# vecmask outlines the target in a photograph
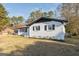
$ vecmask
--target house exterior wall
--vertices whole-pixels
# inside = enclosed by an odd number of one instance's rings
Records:
[[[18,29],[18,35],[20,35],[24,34],[24,31],[21,31],[21,29]]]
[[[18,29],[17,35],[18,34],[19,35],[23,35],[24,37],[28,37],[29,35],[29,27],[25,28]],[[27,31],[26,32],[26,30],[27,30]]]
[[[18,35],[26,35],[27,33],[27,31],[26,33],[24,28],[21,29],[18,29]]]
[[[37,23],[32,24],[29,28],[29,35],[30,37],[41,38],[49,38],[61,40],[64,40],[65,33],[65,29],[64,24],[63,24],[60,22],[52,21],[47,22]],[[55,26],[55,30],[49,30],[45,31],[44,28],[45,25],[51,25],[54,24]],[[33,26],[40,26],[40,31],[33,31]]]

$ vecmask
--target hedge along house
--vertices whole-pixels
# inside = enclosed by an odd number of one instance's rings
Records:
[[[40,38],[48,38],[49,39],[50,38],[51,39],[64,40],[65,32],[65,24],[67,21],[59,19],[55,19],[42,17],[38,19],[29,24],[28,23],[26,27],[27,31],[26,33],[29,33],[25,36],[31,37]]]

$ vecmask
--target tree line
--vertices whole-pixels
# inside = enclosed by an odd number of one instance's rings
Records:
[[[63,3],[59,5],[57,9],[57,12],[56,13],[59,13],[61,19],[64,19],[68,21],[68,22],[66,26],[66,32],[70,34],[71,36],[75,35],[79,35],[79,4],[77,3]],[[20,23],[23,23],[24,19],[23,16],[16,16],[10,17],[9,18],[8,13],[5,8],[1,3],[0,5],[0,31],[6,27],[6,26],[10,26],[12,24],[14,26],[15,26]],[[37,10],[35,10],[31,12],[26,22],[26,23],[30,23],[31,22],[38,19],[38,18],[43,17],[54,18],[55,17],[55,12],[51,10],[46,12],[41,9]]]
[[[54,12],[51,10],[47,12],[46,12],[41,9],[42,10],[36,10],[31,12],[29,17],[27,21],[25,22],[29,23],[40,18],[40,17],[44,17],[53,18],[54,16]]]
[[[61,17],[62,18],[63,18],[68,21],[67,25],[66,26],[66,32],[70,34],[71,36],[78,35],[79,35],[79,3],[64,3],[59,6],[59,10]]]
[[[23,16],[17,16],[9,17],[8,14],[7,10],[5,8],[1,3],[0,6],[0,31],[1,31],[7,27],[14,27],[18,24],[23,22],[24,19]]]

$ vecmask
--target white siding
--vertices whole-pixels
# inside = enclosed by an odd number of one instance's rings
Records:
[[[43,38],[48,38],[56,39],[60,40],[58,39],[64,40],[65,30],[64,24],[63,24],[59,22],[53,21],[48,22],[36,23],[32,24],[29,29],[29,33],[30,37]],[[44,28],[45,25],[53,25],[54,23],[55,27],[55,30],[49,30],[45,31]],[[40,31],[33,31],[33,26],[40,26]]]
[[[18,30],[18,35],[22,35],[26,32],[20,30],[19,28]]]
[[[24,35],[22,36],[27,37],[29,36],[29,28],[27,28],[25,29],[24,27],[23,29],[25,30],[21,31],[21,29],[18,29],[18,33],[16,34],[20,35]],[[27,29],[27,31],[26,33],[26,29]]]

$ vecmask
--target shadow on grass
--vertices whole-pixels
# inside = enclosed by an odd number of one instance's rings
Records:
[[[76,49],[78,50],[74,49],[77,48],[69,45],[64,45],[56,43],[48,42],[42,42],[38,41],[33,44],[31,44],[27,46],[23,49],[22,49],[19,47],[18,47],[20,50],[13,51],[9,54],[7,55],[12,56],[78,56],[79,54],[79,48]]]

